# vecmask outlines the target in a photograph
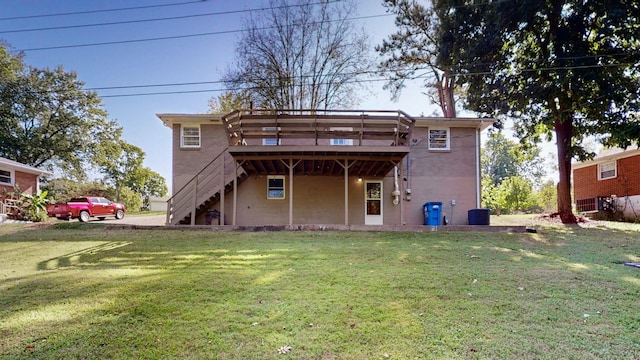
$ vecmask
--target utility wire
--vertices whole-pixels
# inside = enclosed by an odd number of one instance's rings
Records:
[[[26,19],[37,18],[52,17],[72,15],[88,14],[93,13],[112,12],[133,10],[155,8],[166,7],[179,6],[205,2],[207,0],[195,0],[193,1],[154,5],[141,6],[121,8],[82,11],[61,13],[45,14],[30,15],[0,18],[0,21]]]
[[[188,38],[218,35],[237,33],[248,31],[249,30],[237,29],[235,30],[228,30],[212,32],[191,34],[140,39],[124,40],[113,41],[81,44],[65,45],[45,47],[21,49],[17,50],[19,52],[48,50],[85,47],[109,45],[135,43],[153,41],[157,41]],[[381,14],[379,15],[375,15],[356,17],[345,19],[337,19],[332,21],[343,21],[360,20],[392,16],[392,14]],[[254,29],[250,31],[275,29],[277,26],[271,26],[269,27],[265,27]]]
[[[160,95],[213,92],[219,92],[245,90],[250,90],[253,88],[219,88],[217,89],[185,90],[179,91],[157,92],[153,92],[126,94],[102,95],[99,97],[105,98]],[[211,81],[209,82],[199,82],[149,85],[120,86],[112,87],[108,87],[86,88],[87,91],[122,89],[129,89],[151,87],[178,86],[213,84],[221,84],[225,81]],[[631,64],[609,64],[607,65],[581,66],[572,67],[556,68],[528,69],[522,70],[522,72],[531,71],[542,71],[565,70],[577,69],[598,68],[618,66],[628,66]],[[375,78],[371,79],[355,79],[344,83],[368,83],[389,81],[389,78]],[[424,79],[431,75],[420,75],[406,79],[411,80]],[[466,76],[477,76],[490,74],[483,72],[476,73],[467,73]],[[372,73],[380,73],[380,71],[370,71],[368,72],[352,73],[352,75]],[[303,78],[311,76],[301,76],[296,78]],[[321,86],[326,84],[317,84]]]
[[[203,85],[222,84],[226,82],[222,80],[217,80],[213,81],[188,82],[178,83],[169,83],[151,84],[98,87],[84,88],[89,91],[106,90],[138,89],[142,88],[165,87]],[[522,69],[521,72],[564,70],[610,67],[619,66],[628,66],[631,64],[622,63],[614,64],[583,66],[563,67],[556,67],[532,69]],[[372,74],[395,73],[399,70],[395,69],[388,69],[386,70],[378,70],[344,73],[344,75],[363,75]],[[191,91],[187,90],[183,92],[179,91],[167,92],[172,94],[211,91],[224,91],[243,90],[241,89],[213,89],[209,90],[195,90]],[[379,78],[375,79],[361,79],[356,82],[370,82],[388,81],[388,78]],[[405,80],[415,80],[428,78],[432,75],[426,74],[409,77]],[[477,72],[473,73],[466,73],[465,76],[475,76],[493,74],[486,72]],[[312,77],[311,75],[296,76],[295,79],[300,79]],[[116,95],[102,96],[104,97],[130,96],[127,94]],[[149,95],[164,94],[163,92],[154,93],[148,93]]]
[[[342,0],[335,0],[306,4],[300,4],[286,5],[238,10],[233,10],[199,14],[194,14],[179,16],[156,18],[132,20],[112,22],[85,24],[71,25],[37,28],[10,30],[0,31],[0,34],[28,32],[45,31],[67,29],[91,27],[117,25],[152,22],[160,21],[175,20],[202,17],[225,15],[272,10],[282,9],[302,6],[334,3]]]

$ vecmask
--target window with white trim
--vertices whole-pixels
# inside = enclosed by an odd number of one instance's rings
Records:
[[[285,199],[285,176],[277,176],[267,176],[267,199]]]
[[[330,140],[330,145],[353,145],[353,139],[333,138],[331,139]],[[333,131],[352,131],[352,128],[348,127],[335,127],[330,129]]]
[[[181,125],[181,148],[200,148],[201,144],[201,133],[199,125],[192,126]]]
[[[450,150],[450,132],[449,128],[430,128],[429,133],[428,146],[429,150]]]
[[[613,162],[608,162],[599,164],[598,167],[598,180],[604,180],[614,178],[617,176],[617,172],[616,161],[611,161]]]
[[[6,170],[0,169],[0,184],[7,185],[13,185],[13,172],[9,170]]]
[[[280,145],[280,141],[281,140],[276,137],[272,137],[274,138],[263,138],[262,141],[262,145],[268,145],[266,146],[276,145]],[[272,127],[264,127],[263,130],[265,132],[272,132],[275,134],[279,129],[280,128]]]

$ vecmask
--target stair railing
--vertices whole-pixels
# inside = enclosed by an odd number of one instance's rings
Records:
[[[233,166],[236,166],[227,149],[225,149],[200,170],[194,177],[177,191],[173,195],[167,202],[167,210],[166,225],[177,224],[188,216],[191,218],[191,225],[194,225],[198,207],[217,194],[225,189],[228,182],[228,178],[231,182],[233,178]]]

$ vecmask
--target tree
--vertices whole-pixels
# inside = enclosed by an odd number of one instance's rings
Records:
[[[15,79],[18,75],[24,68],[23,59],[22,61],[23,55],[21,54],[13,54],[8,50],[8,46],[5,42],[0,39],[0,83]]]
[[[559,171],[558,196],[558,212],[563,223],[576,223],[571,200],[571,158],[584,159],[594,155],[584,151],[581,141],[589,135],[600,135],[605,144],[625,147],[640,140],[640,121],[634,115],[638,110],[638,91],[640,79],[640,45],[639,39],[640,2],[636,0],[617,2],[594,0],[532,0],[487,2],[440,0],[434,6],[450,15],[441,18],[439,37],[433,39],[439,44],[448,44],[450,48],[465,50],[444,52],[449,58],[439,57],[437,63],[452,64],[466,90],[466,108],[485,116],[492,116],[502,120],[511,119],[515,122],[516,132],[525,142],[537,143],[543,135],[548,139],[555,135]]]
[[[556,186],[553,181],[549,180],[540,185],[537,190],[533,194],[536,204],[540,211],[547,212],[551,212],[555,209],[557,202],[556,190]]]
[[[161,197],[166,195],[168,191],[164,178],[160,174],[145,167],[141,167],[133,171],[131,182],[130,180],[128,187],[136,193],[141,195],[142,199],[142,206],[148,209],[150,206],[150,197],[154,196],[157,197]]]
[[[139,201],[138,209],[143,204],[148,204],[150,196],[164,196],[168,191],[163,177],[150,169],[143,166],[145,154],[142,149],[134,145],[129,144],[122,140],[119,140],[107,146],[100,147],[101,154],[97,157],[100,172],[104,175],[104,182],[112,187],[115,191],[115,200],[120,202],[123,190],[127,189],[138,195]],[[131,199],[131,194],[127,196]]]
[[[97,148],[119,136],[121,130],[115,121],[107,120],[107,114],[102,108],[101,100],[95,92],[86,91],[74,72],[65,72],[61,66],[53,70],[29,68],[21,72],[10,72],[14,75],[0,80],[0,156],[36,167],[59,168],[66,174],[78,178],[86,177],[87,165],[93,164],[93,155]]]
[[[126,188],[136,187],[140,189],[141,185],[136,183],[135,173],[139,171],[142,166],[145,154],[139,147],[129,144],[122,140],[120,140],[108,146],[101,147],[101,154],[98,158],[99,171],[105,175],[105,183],[112,186],[116,191],[115,201],[120,201],[120,195],[122,188]]]
[[[259,107],[275,109],[326,109],[334,107],[348,107],[356,101],[355,90],[371,67],[367,38],[364,32],[357,29],[350,17],[356,14],[355,3],[351,0],[337,2],[333,1],[298,0],[293,2],[282,0],[270,0],[270,9],[260,15],[249,15],[245,22],[243,35],[236,46],[236,61],[226,72],[224,80],[229,88],[247,92]]]
[[[449,61],[451,53],[462,49],[452,47],[451,43],[440,41],[443,37],[443,30],[441,26],[441,20],[450,14],[434,7],[425,6],[415,1],[409,0],[384,0],[383,6],[396,15],[395,23],[398,28],[397,32],[391,35],[380,45],[376,46],[376,51],[384,58],[379,64],[380,70],[389,77],[389,81],[384,87],[392,90],[392,98],[397,98],[404,87],[406,81],[418,78],[424,78],[425,94],[440,106],[443,116],[452,118],[456,117],[455,94],[457,90],[457,78]]]
[[[228,91],[216,97],[213,97],[208,101],[210,113],[217,113],[226,114],[236,110],[248,108],[252,106],[252,102],[250,96],[247,92],[232,92]]]
[[[513,176],[505,179],[502,182],[498,187],[500,192],[504,195],[505,207],[511,211],[527,211],[536,204],[532,196],[533,192],[532,182],[519,176]]]
[[[524,147],[509,139],[499,132],[490,133],[482,149],[481,158],[481,167],[482,173],[488,176],[494,185],[500,185],[504,179],[515,176],[519,176],[534,182],[545,176],[544,163],[544,159],[540,156],[541,150],[539,146],[530,146]]]

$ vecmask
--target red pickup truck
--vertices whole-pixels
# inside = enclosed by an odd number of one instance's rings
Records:
[[[49,217],[55,217],[61,220],[78,219],[82,222],[88,222],[91,216],[103,220],[108,216],[115,216],[116,219],[123,219],[126,209],[123,204],[113,202],[103,197],[78,197],[72,199],[66,203],[60,203],[47,205],[47,213]]]

